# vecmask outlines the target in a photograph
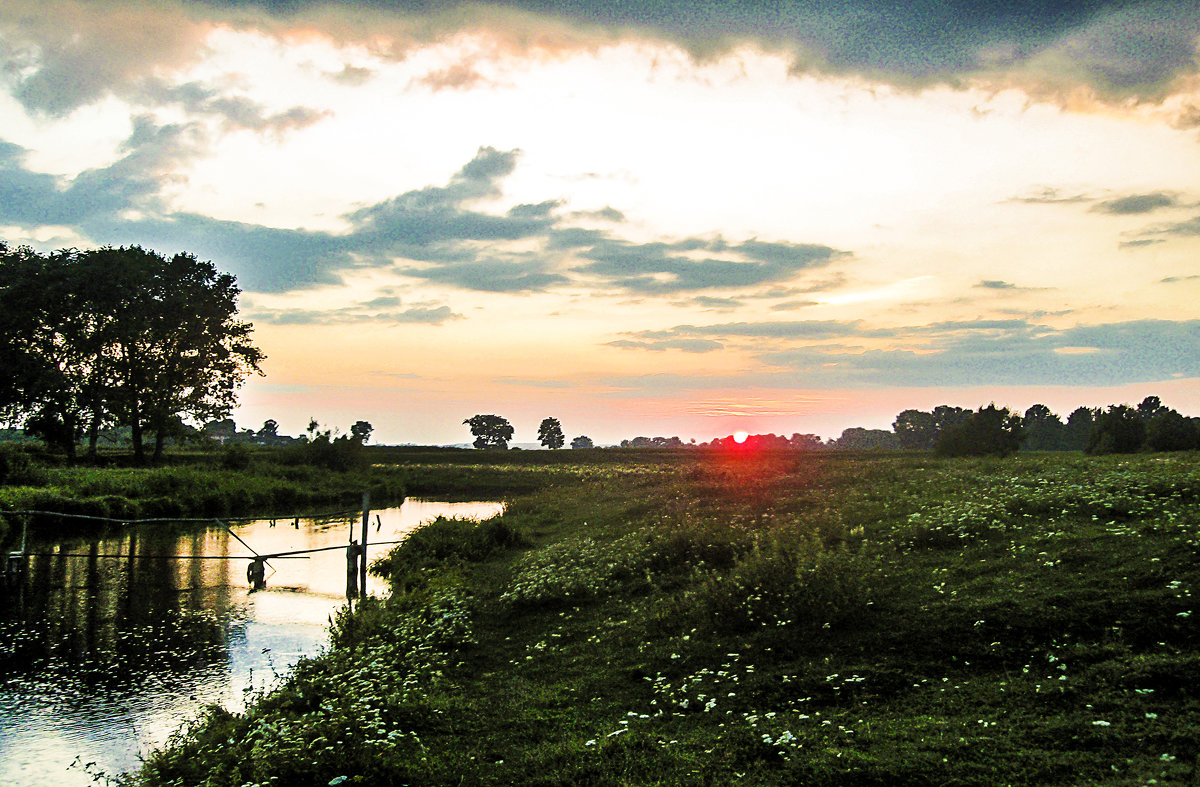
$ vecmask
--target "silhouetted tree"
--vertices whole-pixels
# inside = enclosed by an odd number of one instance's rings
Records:
[[[473,445],[478,449],[496,448],[502,450],[507,449],[508,443],[512,438],[514,429],[505,418],[495,415],[486,415],[478,414],[463,421],[469,426],[472,434],[475,438]]]
[[[1046,406],[1042,404],[1036,404],[1028,408],[1024,415],[1022,424],[1025,436],[1023,447],[1030,450],[1040,450],[1045,451],[1064,450],[1065,426],[1061,419]]]
[[[351,437],[356,440],[361,444],[365,444],[369,440],[370,436],[373,431],[373,426],[368,422],[364,420],[358,420],[350,428]]]
[[[893,424],[893,429],[900,447],[906,449],[928,450],[932,448],[937,436],[937,427],[932,413],[911,409],[907,409],[898,414]]]
[[[793,449],[800,450],[813,450],[820,449],[824,447],[820,436],[815,434],[808,434],[794,433],[788,441],[788,446]]]
[[[0,243],[0,345],[9,348],[2,359],[13,380],[0,387],[0,405],[32,420],[32,425],[71,454],[86,422],[93,448],[100,426],[115,419],[129,426],[136,459],[144,459],[143,434],[146,429],[155,434],[154,459],[160,458],[164,443],[182,416],[202,420],[225,417],[235,404],[235,394],[245,377],[258,370],[264,355],[250,342],[251,324],[236,320],[238,291],[234,278],[186,253],[168,257],[137,247],[59,252],[46,258],[29,251],[11,252]]]
[[[1150,451],[1176,451],[1196,449],[1198,436],[1193,422],[1172,409],[1163,407],[1146,423],[1145,444]]]
[[[565,442],[565,437],[562,431],[560,422],[556,418],[548,417],[541,422],[538,432],[538,439],[541,444],[548,449],[554,450],[562,447]]]
[[[593,441],[589,437],[581,435],[574,438],[571,442],[571,449],[589,449],[594,447]]]
[[[1005,408],[997,408],[992,404],[973,413],[963,420],[951,426],[940,434],[935,449],[938,454],[949,456],[979,456],[988,455],[1007,456],[1019,450],[1023,436],[1022,429],[1022,418]]]
[[[955,406],[945,405],[939,405],[933,409],[932,414],[936,430],[940,434],[951,428],[960,424],[971,418],[973,414],[971,410]]]
[[[1146,424],[1136,410],[1126,405],[1113,405],[1096,417],[1086,450],[1091,454],[1132,453],[1140,450],[1145,440],[1146,432]]]
[[[882,450],[895,449],[900,447],[897,436],[892,431],[879,429],[868,429],[855,427],[846,429],[842,432],[841,436],[830,443],[830,447],[840,450]]]
[[[1066,450],[1085,451],[1089,444],[1097,415],[1099,411],[1084,407],[1080,407],[1071,412],[1066,423],[1063,438],[1063,445]]]
[[[1147,423],[1157,415],[1169,409],[1161,403],[1161,399],[1157,396],[1147,396],[1143,400],[1136,408],[1137,414],[1143,421]]]

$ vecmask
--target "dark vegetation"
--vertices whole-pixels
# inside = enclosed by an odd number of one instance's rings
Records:
[[[414,449],[386,453],[431,486],[475,473],[525,481],[533,491],[509,497],[505,515],[478,525],[441,519],[423,528],[373,568],[392,579],[392,597],[370,600],[336,620],[328,653],[308,661],[242,716],[216,710],[148,762],[131,782],[148,785],[511,784],[1102,784],[1195,784],[1200,743],[1200,634],[1191,619],[1200,568],[1200,467],[1188,453],[1104,457],[1048,453],[949,460],[930,453],[648,451],[488,452]]]
[[[115,425],[127,428],[136,461],[143,462],[147,432],[152,439],[154,461],[161,459],[167,439],[185,433],[184,419],[202,420],[225,417],[236,402],[236,391],[246,376],[257,371],[264,355],[250,341],[252,326],[236,319],[239,291],[232,276],[218,273],[213,264],[183,253],[168,257],[137,247],[78,251],[70,248],[44,256],[27,247],[10,248],[0,240],[0,379],[0,415],[74,460],[77,445],[86,435],[89,456],[96,457],[102,431]]]

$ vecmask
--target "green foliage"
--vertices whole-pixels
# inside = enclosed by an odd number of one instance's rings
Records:
[[[1097,415],[1093,425],[1086,450],[1090,454],[1134,453],[1140,450],[1145,440],[1146,432],[1146,424],[1136,410],[1125,405],[1112,405],[1104,412]]]
[[[221,456],[221,464],[222,468],[230,470],[245,470],[251,465],[251,454],[250,450],[244,443],[238,442],[233,442],[223,448]]]
[[[483,449],[493,448],[502,450],[507,448],[507,444],[512,439],[514,431],[512,426],[505,418],[495,415],[488,415],[478,414],[468,419],[464,420],[464,424],[469,426],[474,439],[474,448]]]
[[[160,459],[166,439],[179,433],[183,416],[201,420],[224,417],[236,402],[236,392],[246,376],[257,371],[264,356],[250,341],[252,326],[236,319],[238,291],[234,278],[184,252],[168,257],[136,246],[85,251],[65,250],[44,257],[28,249],[11,250],[0,242],[0,315],[0,346],[5,346],[4,366],[10,379],[0,389],[0,408],[26,421],[27,427],[73,459],[76,441],[87,431],[93,451],[100,429],[115,422],[130,426],[136,459],[143,460],[143,429],[154,432],[154,459]]]
[[[44,458],[36,447],[13,443],[0,443],[0,484],[35,486],[45,484],[48,476]]]
[[[482,561],[498,551],[514,549],[524,546],[527,542],[518,530],[509,524],[503,516],[494,517],[483,522],[440,517],[419,527],[385,557],[375,562],[370,569],[377,575],[389,577],[395,586],[400,586],[421,571],[447,563],[472,562]]]
[[[539,426],[538,437],[540,444],[549,449],[553,450],[561,448],[565,442],[565,437],[562,431],[561,425],[557,418],[548,417],[543,420]]]
[[[287,681],[240,716],[217,713],[149,761],[137,782],[149,785],[262,783],[274,775],[288,783],[529,784],[1102,784],[1189,783],[1200,751],[1200,637],[1192,621],[1200,570],[1200,467],[1186,455],[1088,456],[1069,454],[943,459],[927,454],[813,454],[785,461],[663,451],[625,454],[621,463],[584,451],[573,464],[550,452],[525,452],[520,465],[483,462],[481,452],[446,453],[445,477],[485,468],[536,481],[538,491],[509,500],[504,516],[479,525],[444,519],[420,530],[389,559],[394,594],[337,617],[328,653],[303,663]],[[430,480],[439,472],[429,454],[421,454]]]
[[[936,454],[947,456],[1009,456],[1018,450],[1023,439],[1022,419],[1005,408],[996,408],[994,404],[979,410],[940,432],[935,447]]]

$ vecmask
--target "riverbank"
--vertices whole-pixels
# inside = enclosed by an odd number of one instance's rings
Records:
[[[1194,588],[1200,580],[1200,468],[1190,454],[1105,458],[1030,454],[1004,460],[945,460],[922,455],[677,455],[621,463],[580,463],[540,469],[541,488],[510,500],[505,514],[476,527],[444,520],[420,530],[378,567],[392,578],[394,595],[338,619],[327,655],[301,663],[287,683],[241,716],[218,712],[149,762],[133,783],[158,784],[748,784],[1191,784],[1200,752],[1200,636],[1193,620]]]

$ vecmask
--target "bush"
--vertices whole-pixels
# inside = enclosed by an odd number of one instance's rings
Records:
[[[221,467],[225,469],[234,470],[243,470],[249,467],[251,460],[250,450],[244,443],[234,442],[224,448],[221,458]]]
[[[39,460],[41,452],[38,448],[12,443],[0,443],[0,484],[37,486],[46,484],[47,478],[46,468]]]

